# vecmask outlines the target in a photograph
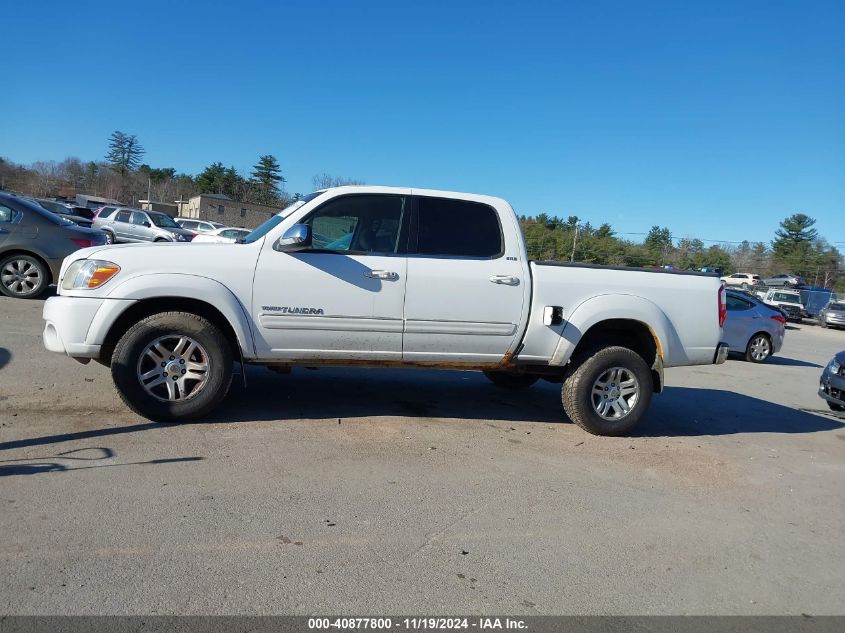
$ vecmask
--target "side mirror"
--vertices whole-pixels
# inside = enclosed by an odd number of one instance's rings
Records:
[[[151,223],[148,221],[144,221],[142,225],[148,228],[151,227]]]
[[[312,244],[312,237],[311,226],[306,224],[297,224],[290,227],[276,243],[275,249],[284,252],[294,252],[310,248]]]

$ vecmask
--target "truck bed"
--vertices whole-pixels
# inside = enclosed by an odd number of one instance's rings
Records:
[[[561,262],[530,262],[533,283],[529,323],[519,355],[520,361],[558,364],[567,361],[575,345],[595,323],[608,319],[624,318],[645,324],[655,338],[665,367],[713,363],[714,340],[719,341],[720,329],[718,320],[720,280],[715,274],[672,270],[621,267]],[[543,313],[546,306],[561,306],[563,314],[563,324],[550,326],[543,323]],[[550,347],[556,350],[552,357],[548,357]]]

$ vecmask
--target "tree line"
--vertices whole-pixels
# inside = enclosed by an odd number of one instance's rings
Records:
[[[133,206],[141,199],[170,203],[204,193],[223,194],[238,202],[246,202],[282,208],[300,197],[299,193],[289,194],[283,189],[286,181],[277,158],[270,153],[259,156],[250,173],[244,176],[233,166],[226,167],[223,162],[214,162],[197,174],[191,175],[170,167],[154,167],[141,161],[146,153],[137,136],[116,130],[109,138],[103,160],[86,162],[74,157],[59,161],[37,161],[29,165],[18,164],[7,158],[0,157],[0,190],[11,190],[43,198],[71,197],[77,193],[111,198]],[[322,173],[314,176],[313,182],[315,189],[346,184],[364,184],[360,181]]]
[[[839,250],[822,237],[814,227],[816,220],[803,213],[791,215],[782,221],[771,242],[743,241],[737,244],[722,243],[706,245],[702,239],[685,237],[679,239],[673,236],[668,227],[652,226],[641,243],[621,238],[607,222],[597,227],[574,216],[565,219],[542,213],[535,216],[519,216],[530,259],[560,260],[609,265],[641,267],[670,267],[682,270],[698,270],[704,268],[720,268],[725,275],[737,272],[756,274],[766,277],[785,272],[803,276],[809,284],[845,292],[845,260]]]
[[[839,250],[827,242],[814,227],[815,220],[801,212],[784,219],[771,242],[745,241],[735,245],[719,244],[706,245],[701,239],[687,237],[676,239],[668,227],[652,226],[641,243],[621,238],[607,222],[597,227],[572,215],[565,219],[542,213],[535,216],[520,216],[530,258],[640,267],[667,266],[685,270],[696,270],[706,267],[722,269],[724,273],[745,272],[767,276],[781,272],[800,274],[813,284],[845,292],[845,263]],[[236,201],[282,207],[301,197],[299,193],[289,194],[284,189],[285,180],[278,161],[273,154],[262,154],[248,175],[243,175],[233,166],[226,167],[223,162],[213,162],[194,176],[169,167],[154,167],[141,162],[146,152],[135,135],[116,130],[109,138],[104,160],[84,162],[77,158],[67,158],[63,161],[37,161],[28,166],[0,157],[0,190],[11,190],[39,197],[63,197],[80,193],[112,198],[133,206],[140,198],[169,203],[203,193],[223,194]],[[365,184],[359,180],[323,174],[314,175],[312,182],[314,190],[347,184]]]

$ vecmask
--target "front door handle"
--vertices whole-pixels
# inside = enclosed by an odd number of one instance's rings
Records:
[[[492,275],[489,279],[492,283],[514,286],[519,285],[520,281],[517,277],[506,275]]]
[[[371,270],[364,273],[364,276],[374,279],[385,280],[391,280],[391,281],[399,279],[399,274],[395,272],[383,270]]]

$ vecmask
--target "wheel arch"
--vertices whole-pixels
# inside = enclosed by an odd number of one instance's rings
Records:
[[[89,342],[101,341],[100,362],[109,365],[114,347],[119,339],[132,325],[145,317],[158,312],[173,311],[191,312],[206,318],[221,329],[242,357],[254,356],[254,342],[246,311],[241,303],[229,289],[219,282],[203,277],[174,274],[147,275],[130,279],[114,289],[108,297],[132,300],[119,314],[111,316],[109,323],[92,323],[92,329],[89,333]]]
[[[663,367],[667,359],[671,360],[673,352],[683,352],[683,347],[674,328],[665,313],[651,301],[638,296],[609,294],[591,298],[578,306],[568,318],[550,364],[562,366],[567,364],[573,356],[599,346],[620,345],[631,349],[639,354],[651,369],[656,392],[663,389]]]

